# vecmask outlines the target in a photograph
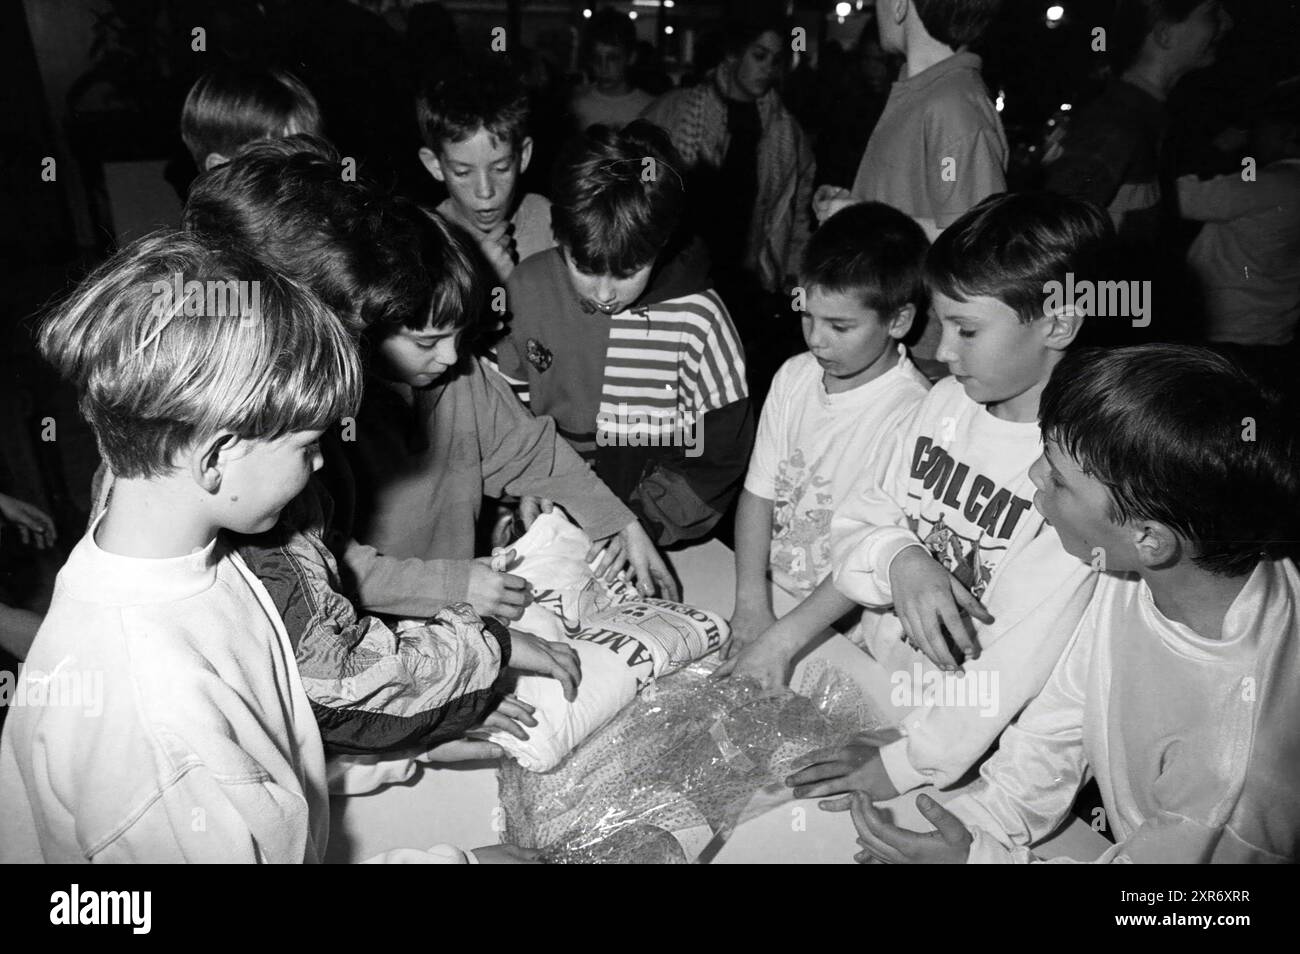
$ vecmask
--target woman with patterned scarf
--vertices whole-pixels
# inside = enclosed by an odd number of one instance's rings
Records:
[[[726,33],[727,57],[697,86],[669,91],[649,106],[642,116],[667,130],[689,170],[687,200],[699,233],[708,244],[720,289],[746,272],[768,292],[786,292],[809,235],[811,196],[816,164],[807,137],[774,88],[786,53],[786,32],[776,25],[754,23],[731,26]]]

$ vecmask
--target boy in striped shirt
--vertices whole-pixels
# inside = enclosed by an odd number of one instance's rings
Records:
[[[557,247],[534,255],[517,267],[506,283],[511,326],[498,347],[499,368],[535,413],[554,417],[559,431],[638,516],[660,545],[703,537],[715,526],[737,492],[753,445],[754,425],[745,376],[744,351],[724,305],[709,286],[699,246],[684,247],[679,226],[685,193],[675,153],[661,130],[638,121],[617,132],[597,125],[574,141],[559,166],[551,211]]]

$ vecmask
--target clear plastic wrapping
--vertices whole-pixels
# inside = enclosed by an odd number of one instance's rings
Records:
[[[505,841],[542,850],[543,860],[554,863],[689,863],[710,861],[737,825],[792,798],[783,781],[799,759],[815,750],[842,743],[858,731],[874,728],[858,686],[839,672],[825,668],[806,684],[812,687],[806,697],[786,690],[765,692],[750,680],[710,680],[712,665],[700,663],[658,681],[548,773],[531,773],[506,760],[500,772],[500,795],[506,821]]]

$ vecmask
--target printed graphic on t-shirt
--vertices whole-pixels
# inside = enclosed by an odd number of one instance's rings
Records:
[[[830,566],[829,532],[834,506],[830,479],[815,473],[809,473],[803,450],[797,448],[790,457],[779,462],[774,482],[773,539],[770,558],[772,567],[787,575],[790,582],[809,592],[814,590]]]
[[[908,492],[909,501],[914,502],[907,523],[939,562],[978,598],[983,594],[1021,519],[1032,507],[1032,502],[997,484],[991,479],[959,461],[929,437],[919,436],[914,447]]]

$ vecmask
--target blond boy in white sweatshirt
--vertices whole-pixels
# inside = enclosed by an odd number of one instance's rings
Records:
[[[81,393],[81,407],[116,478],[107,507],[74,549],[58,578],[51,606],[20,674],[25,702],[9,714],[0,747],[0,862],[316,862],[324,857],[330,819],[322,743],[285,629],[266,590],[222,537],[225,530],[248,535],[269,529],[321,462],[318,440],[325,427],[357,408],[362,376],[354,345],[339,320],[310,292],[240,254],[185,234],[162,234],[130,245],[89,277],[43,327],[41,351]],[[447,845],[428,850],[401,850],[382,860],[463,862],[513,856],[500,846],[477,856]],[[485,637],[485,654],[498,652]]]

